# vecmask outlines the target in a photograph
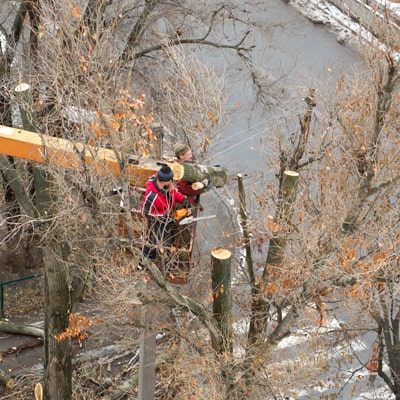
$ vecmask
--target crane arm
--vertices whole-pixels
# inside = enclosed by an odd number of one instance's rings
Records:
[[[109,149],[101,148],[97,148],[77,142],[19,129],[0,125],[0,153],[7,155],[41,163],[45,163],[69,169],[80,169],[84,164],[94,166],[98,174],[104,176],[110,175],[116,177],[121,176],[121,169],[115,152]],[[130,183],[134,186],[144,187],[149,177],[159,169],[159,166],[155,160],[145,160],[135,165],[129,164],[126,168],[126,173],[129,175]]]

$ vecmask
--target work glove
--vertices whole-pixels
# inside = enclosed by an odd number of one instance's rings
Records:
[[[212,186],[212,184],[211,179],[205,179],[201,182],[203,183],[205,188],[208,189]]]
[[[200,190],[204,189],[204,184],[201,182],[194,182],[193,184],[192,182],[191,188],[194,190]]]
[[[206,178],[199,182],[193,182],[191,186],[193,190],[198,190],[207,189],[211,187],[211,180]]]

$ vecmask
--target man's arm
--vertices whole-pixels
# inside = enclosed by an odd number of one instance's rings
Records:
[[[202,194],[204,191],[204,189],[202,189],[196,190],[192,188],[192,184],[186,181],[178,181],[176,184],[176,186],[179,192],[187,196],[196,196]]]

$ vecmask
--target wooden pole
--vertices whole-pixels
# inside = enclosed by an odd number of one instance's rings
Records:
[[[217,247],[211,251],[212,263],[212,281],[213,303],[213,316],[222,335],[222,346],[218,343],[213,343],[214,350],[220,353],[224,351],[233,352],[232,333],[232,319],[231,276],[231,258],[232,254],[228,249]]]
[[[152,327],[155,320],[158,320],[158,311],[157,307],[147,306],[142,309],[142,321],[143,327],[140,339],[139,365],[138,394],[138,400],[153,400],[154,398],[155,379],[156,353],[156,333]]]
[[[156,359],[155,355],[156,341],[156,334],[150,332],[146,328],[141,335],[140,342],[139,374],[139,387],[138,400],[154,400],[155,375],[155,365]]]

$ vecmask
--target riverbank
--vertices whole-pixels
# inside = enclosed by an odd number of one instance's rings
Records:
[[[345,44],[351,44],[351,40],[356,36],[361,35],[367,42],[371,42],[382,39],[381,34],[377,26],[380,22],[389,23],[392,28],[393,39],[396,43],[400,43],[400,0],[391,1],[383,0],[370,0],[366,1],[356,0],[290,0],[289,4],[314,23],[326,25],[331,32],[335,34],[339,42]]]

